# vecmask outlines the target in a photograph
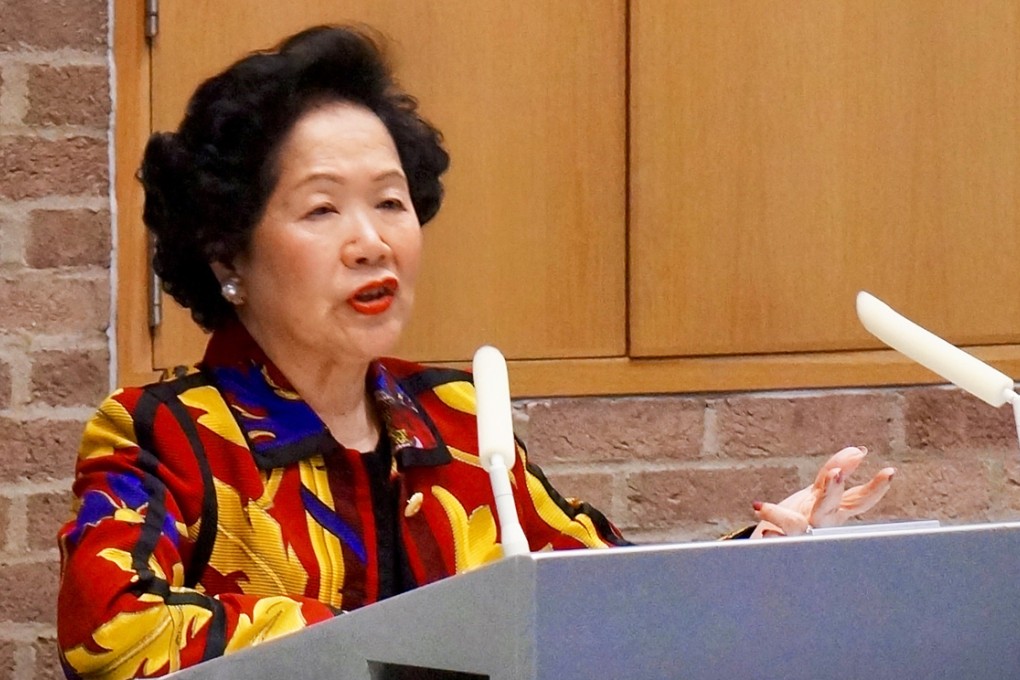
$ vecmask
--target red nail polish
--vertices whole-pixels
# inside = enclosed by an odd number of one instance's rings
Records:
[[[752,503],[752,506],[755,511],[760,511],[762,508],[762,502],[756,501]]]

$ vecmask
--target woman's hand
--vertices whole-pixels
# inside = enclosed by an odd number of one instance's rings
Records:
[[[857,468],[868,452],[865,447],[847,447],[832,456],[821,468],[813,484],[793,494],[778,504],[770,503],[754,503],[755,515],[760,521],[752,534],[751,538],[804,534],[809,528],[836,526],[843,524],[851,517],[858,515],[870,509],[885,495],[896,469],[889,467],[883,468],[868,483],[845,489],[846,480]]]

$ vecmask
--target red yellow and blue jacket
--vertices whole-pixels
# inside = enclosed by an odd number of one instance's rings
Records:
[[[118,390],[106,400],[86,426],[76,468],[75,515],[60,531],[62,574],[58,605],[58,638],[64,670],[69,677],[133,678],[160,675],[256,644],[399,592],[474,568],[501,555],[490,482],[478,459],[473,387],[468,373],[383,358],[371,365],[367,386],[386,430],[378,450],[369,454],[344,448],[238,323],[213,335],[202,364],[169,380],[144,387]],[[586,504],[561,498],[521,448],[511,474],[519,516],[532,550],[606,547],[626,543],[603,515]]]

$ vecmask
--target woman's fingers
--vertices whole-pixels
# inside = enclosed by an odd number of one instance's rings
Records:
[[[841,469],[846,477],[852,475],[864,459],[867,454],[867,448],[860,446],[853,446],[844,448],[831,456],[821,468],[816,476],[815,485],[820,489],[829,471],[835,468]]]
[[[798,512],[774,503],[754,503],[755,516],[760,520],[776,526],[784,535],[797,535],[805,533],[809,526],[807,517]],[[760,535],[768,535],[769,527],[758,527],[763,530]]]
[[[811,527],[829,527],[841,524],[851,517],[865,512],[878,503],[888,490],[895,472],[895,468],[884,468],[865,484],[846,490],[846,481],[852,472],[858,468],[868,453],[865,447],[847,447],[830,457],[822,467],[811,485],[795,493],[780,503],[754,503],[755,515],[760,520],[751,537],[762,537],[803,534]]]
[[[777,526],[769,522],[764,521],[760,521],[753,532],[750,537],[754,539],[759,538],[770,538],[784,535],[781,529]]]
[[[868,483],[851,488],[843,494],[840,510],[846,517],[852,517],[863,513],[870,509],[878,503],[889,489],[896,469],[888,466],[879,471]]]
[[[841,508],[844,497],[845,482],[846,476],[843,470],[837,467],[829,470],[823,482],[823,486],[816,496],[815,502],[808,516],[808,523],[812,526],[819,527],[832,526],[839,523],[838,512]]]

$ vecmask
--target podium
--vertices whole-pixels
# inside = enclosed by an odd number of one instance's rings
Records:
[[[715,542],[537,554],[515,557],[409,592],[259,646],[179,672],[176,680],[244,678],[366,680],[548,680],[720,678],[982,679],[1020,677],[1020,522],[927,529],[898,533]]]

